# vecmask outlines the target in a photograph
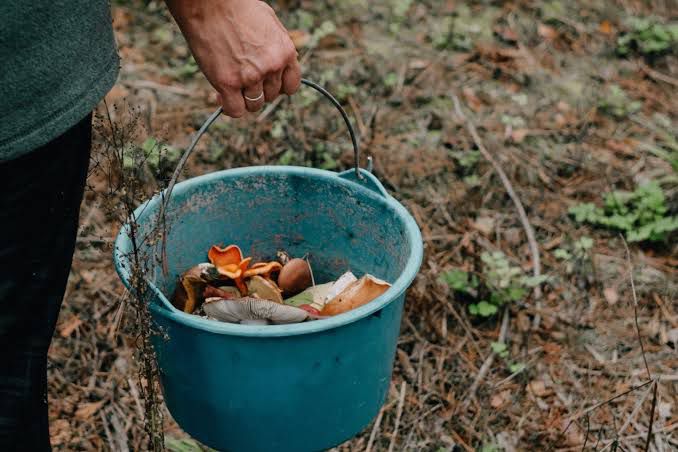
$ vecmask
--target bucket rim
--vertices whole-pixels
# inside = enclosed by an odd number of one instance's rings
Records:
[[[272,165],[262,165],[221,170],[191,178],[176,184],[172,194],[177,194],[204,183],[220,180],[226,177],[235,177],[278,174],[304,176],[350,187],[365,196],[385,205],[395,213],[403,225],[411,245],[407,262],[402,272],[385,293],[363,306],[341,314],[324,319],[284,325],[246,325],[214,321],[180,311],[173,306],[169,300],[155,284],[149,282],[149,286],[156,299],[149,302],[152,312],[184,326],[216,334],[265,338],[270,337],[293,336],[320,332],[333,329],[356,322],[384,308],[404,294],[418,273],[423,257],[423,245],[421,233],[415,220],[403,205],[384,191],[379,192],[341,176],[343,174],[321,169],[294,166]],[[122,243],[127,240],[126,226],[122,226],[117,236],[114,248],[114,262],[117,273],[126,288],[130,289],[127,273],[122,264],[123,255],[120,251]],[[140,205],[135,211],[135,218],[153,211],[153,207],[162,199],[160,193]],[[367,173],[377,184],[381,185],[372,174]]]

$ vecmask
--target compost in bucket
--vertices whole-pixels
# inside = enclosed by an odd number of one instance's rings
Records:
[[[183,273],[180,277],[172,298],[172,303],[177,309],[215,321],[255,325],[286,324],[317,320],[344,313],[367,304],[387,291],[392,285],[370,274],[366,274],[358,278],[349,270],[333,281],[316,284],[312,267],[308,256],[291,258],[285,251],[278,251],[276,260],[265,262],[253,262],[252,257],[244,257],[240,247],[233,244],[223,248],[213,244],[207,254],[208,262],[199,263]]]

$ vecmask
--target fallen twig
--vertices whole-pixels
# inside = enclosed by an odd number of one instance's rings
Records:
[[[403,381],[401,387],[398,404],[395,425],[394,429],[389,446],[388,452],[393,452],[395,445],[395,440],[396,442],[399,427],[403,411],[405,396],[407,385],[405,381]]]
[[[649,449],[650,444],[653,432],[654,415],[656,407],[657,402],[657,398],[658,382],[654,381],[653,395],[650,416],[648,429],[645,446],[644,450],[647,452]]]
[[[597,403],[590,407],[574,415],[569,419],[568,423],[568,427],[573,422],[585,415],[601,407],[602,406],[611,402],[630,393],[642,388],[654,382],[650,380],[615,395],[601,402]],[[567,426],[565,430],[563,433],[567,430]]]
[[[627,243],[623,236],[620,233],[620,237],[623,243],[625,249],[630,281],[632,290],[634,313],[634,319],[638,341],[640,346],[642,356],[647,374],[648,379],[652,381],[652,378],[646,358],[643,344],[640,332],[638,321],[638,315],[637,311],[638,303],[634,280],[633,275],[633,268],[630,256],[630,251],[628,247]]]
[[[479,370],[474,381],[467,392],[467,396],[464,401],[463,408],[466,409],[469,403],[475,396],[477,389],[484,378],[484,377],[489,370],[494,360],[496,354],[493,350],[488,356]],[[508,330],[509,318],[509,310],[505,308],[499,335],[498,342],[505,342]]]
[[[641,70],[646,74],[653,79],[661,81],[674,86],[678,88],[678,80],[675,79],[669,76],[655,70],[643,63],[639,61],[638,63]]]
[[[622,435],[624,431],[631,423],[634,420],[651,391],[653,387],[650,387],[638,400],[634,408],[624,423],[619,430],[616,431],[618,436]]]
[[[380,426],[383,416],[385,410],[382,406],[382,409],[380,410],[371,432],[365,451],[366,452],[370,452],[374,443],[376,435],[380,427]]]
[[[465,116],[461,108],[460,101],[456,95],[452,94],[456,114],[464,121],[478,149],[486,160],[490,162],[499,176],[508,194],[512,200],[515,206],[526,234],[533,263],[533,276],[537,279],[541,274],[541,266],[539,249],[534,232],[522,203],[514,190],[510,181],[502,168],[485,147],[481,139],[473,122]],[[536,308],[541,309],[541,286],[537,285],[534,289],[534,293],[536,302]],[[540,315],[536,314],[534,318],[533,325],[534,329],[537,329],[540,323]]]

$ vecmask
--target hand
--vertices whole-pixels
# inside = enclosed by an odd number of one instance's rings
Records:
[[[285,28],[278,19],[273,9],[261,0],[166,0],[167,5],[182,31],[198,65],[208,80],[217,91],[225,113],[234,118],[243,116],[246,111],[259,111],[265,103],[274,100],[281,92],[290,95],[296,92],[299,86],[301,73],[296,50]]]

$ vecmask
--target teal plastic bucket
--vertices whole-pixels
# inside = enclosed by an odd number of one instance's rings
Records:
[[[156,268],[151,309],[154,322],[165,334],[154,339],[165,401],[174,419],[186,432],[208,446],[224,451],[318,451],[340,444],[365,428],[384,404],[388,391],[406,291],[420,268],[423,250],[420,232],[412,216],[383,187],[372,174],[364,170],[335,173],[317,169],[283,166],[260,166],[221,171],[193,178],[174,186],[168,203],[157,196],[136,210],[140,237],[152,230],[160,209],[164,208],[169,228],[165,243],[168,275]],[[206,259],[206,251],[215,243],[237,243],[246,255],[268,261],[282,248],[294,256],[309,255],[317,283],[332,280],[349,268],[358,276],[367,272],[392,283],[392,287],[380,297],[362,307],[331,318],[295,324],[261,326],[220,323],[182,312],[173,307],[166,296],[173,292],[179,273]],[[123,282],[130,288],[129,258],[132,247],[125,227],[117,237],[114,255],[116,267]]]

